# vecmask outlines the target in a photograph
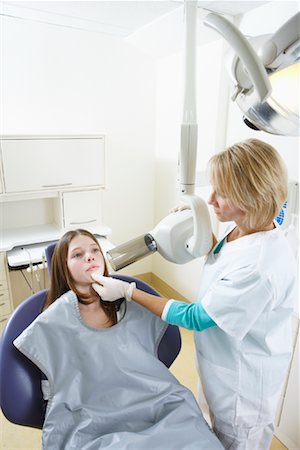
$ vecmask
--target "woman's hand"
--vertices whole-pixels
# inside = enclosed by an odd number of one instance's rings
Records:
[[[105,277],[95,272],[92,272],[91,277],[97,282],[92,284],[93,289],[96,291],[103,301],[107,301],[112,302],[121,298],[125,298],[127,301],[131,301],[132,292],[136,285],[135,283],[130,283],[109,277]]]

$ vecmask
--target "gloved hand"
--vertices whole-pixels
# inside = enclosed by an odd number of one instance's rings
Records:
[[[92,284],[93,289],[98,293],[102,300],[112,302],[121,298],[125,298],[127,301],[131,301],[132,292],[136,285],[135,283],[130,283],[109,277],[103,276],[95,272],[90,275],[97,283]]]

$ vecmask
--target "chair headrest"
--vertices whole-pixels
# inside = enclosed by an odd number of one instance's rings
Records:
[[[56,242],[55,242],[48,245],[45,250],[45,255],[46,257],[48,272],[50,276],[51,262],[52,257],[56,244]]]

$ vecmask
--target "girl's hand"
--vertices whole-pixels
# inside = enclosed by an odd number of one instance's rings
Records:
[[[132,292],[136,285],[135,283],[130,283],[109,277],[105,277],[95,272],[92,272],[91,277],[97,282],[92,284],[93,289],[96,291],[103,301],[107,301],[112,302],[121,298],[125,298],[127,301],[131,301]]]

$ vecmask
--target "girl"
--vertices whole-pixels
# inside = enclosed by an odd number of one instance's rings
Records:
[[[101,249],[97,240],[94,235],[86,230],[79,229],[67,232],[56,245],[51,262],[51,283],[44,309],[44,310],[55,301],[63,294],[71,290],[76,294],[81,317],[87,324],[96,328],[109,327],[117,324],[117,316],[116,305],[107,302],[103,302],[91,287],[92,280],[91,275],[94,270],[108,277],[108,270]]]
[[[231,223],[224,234],[208,255],[204,266],[197,304],[191,304],[154,297],[138,290],[133,285],[94,274],[94,288],[107,302],[123,296],[133,300],[159,316],[166,321],[195,331],[195,343],[201,379],[209,406],[214,418],[214,431],[226,449],[235,450],[267,450],[272,440],[276,408],[289,363],[292,349],[290,319],[295,299],[296,266],[292,252],[281,230],[274,220],[287,196],[287,175],[285,167],[279,155],[273,147],[255,138],[234,145],[213,157],[210,162],[212,191],[209,201],[219,221]]]
[[[92,287],[92,273],[108,274],[104,259],[96,237],[84,230],[68,231],[57,244],[52,260],[51,271],[51,285],[45,309],[14,342],[15,346],[40,368],[47,378],[47,389],[43,390],[48,401],[42,437],[44,450],[53,450],[146,449],[183,450],[202,449],[222,450],[220,442],[208,427],[192,394],[177,381],[157,357],[158,346],[166,330],[166,325],[162,320],[138,305],[133,303],[118,311],[115,303],[104,303]]]

